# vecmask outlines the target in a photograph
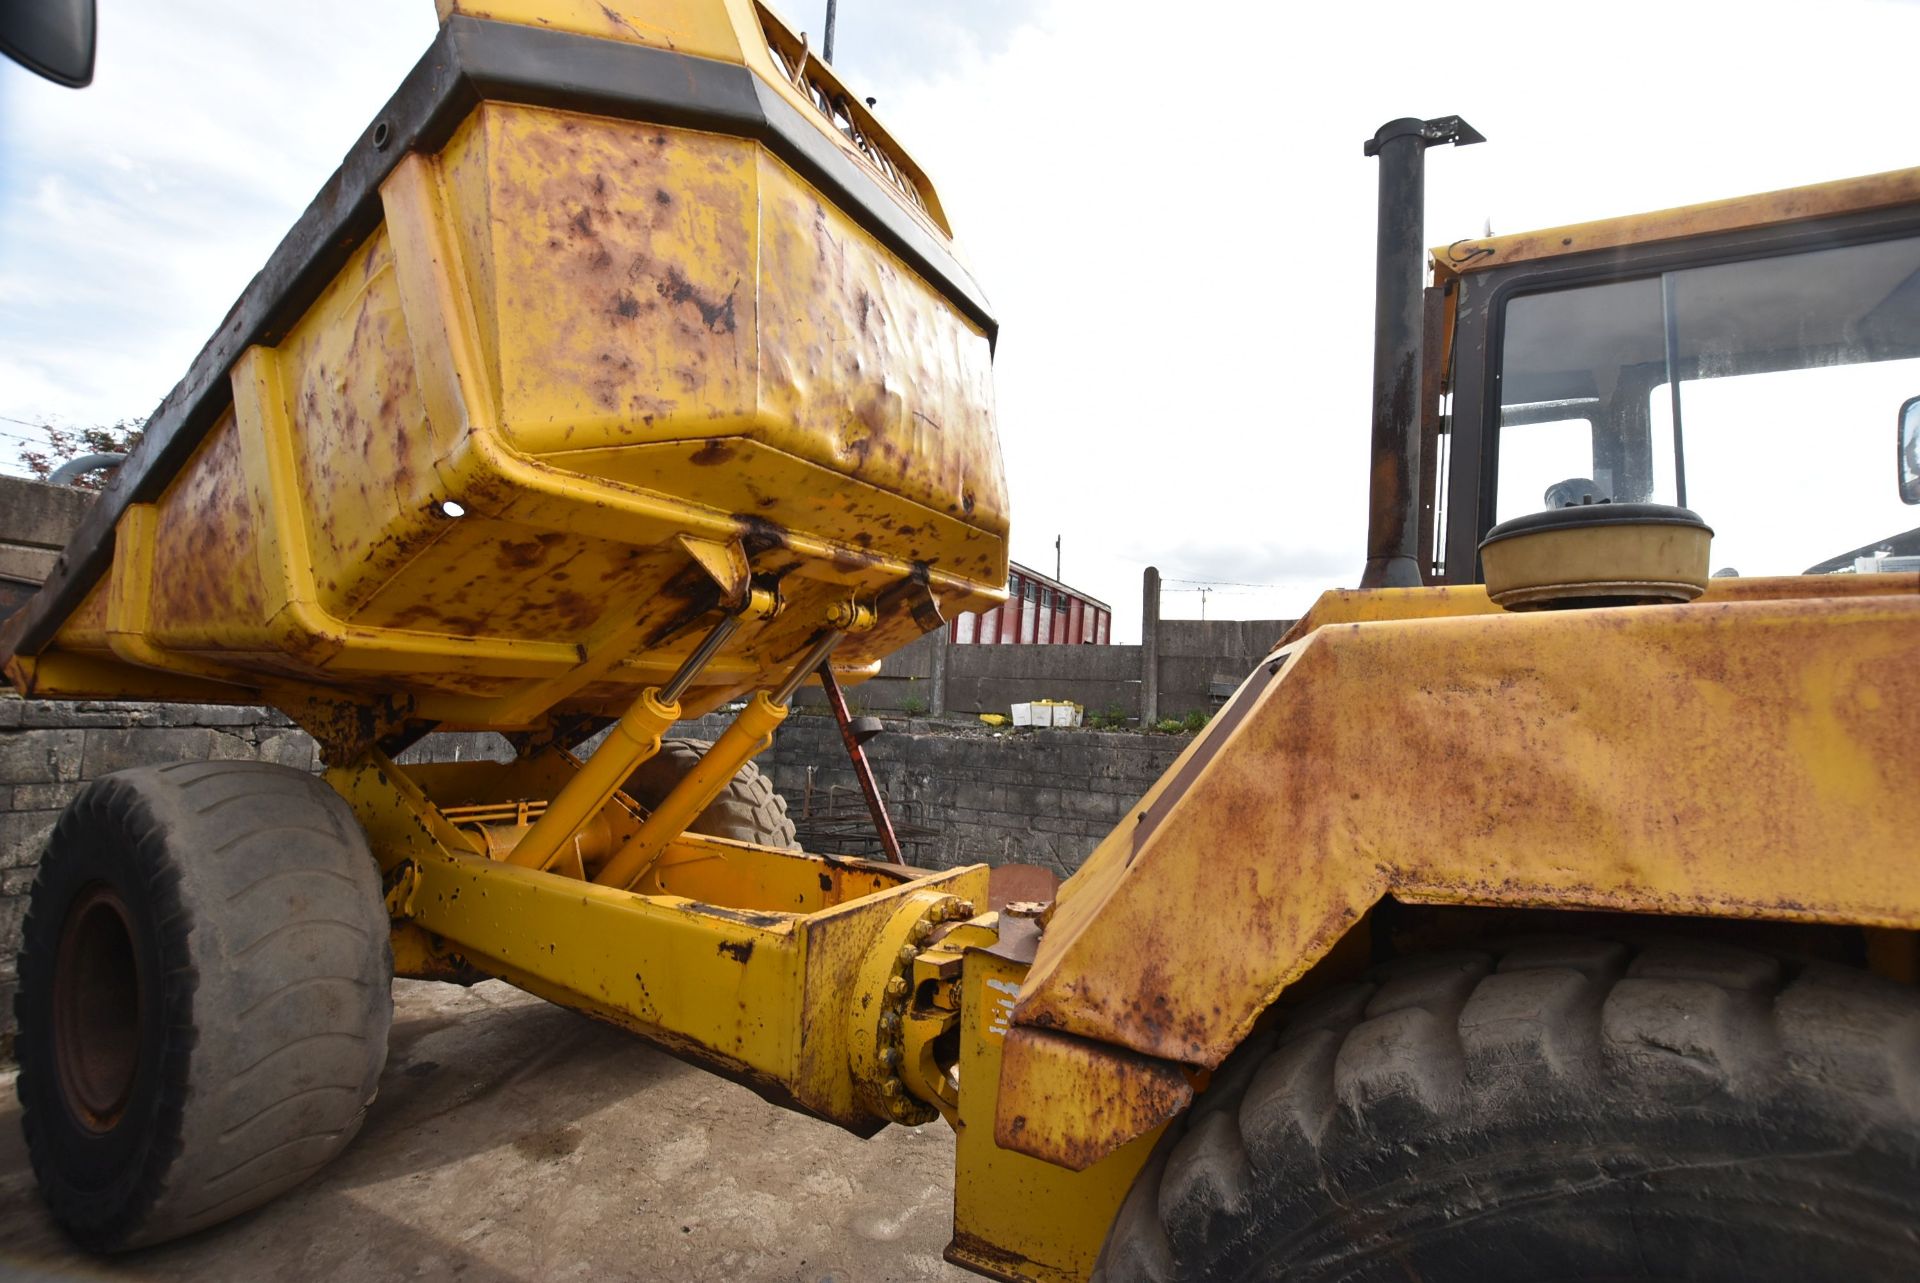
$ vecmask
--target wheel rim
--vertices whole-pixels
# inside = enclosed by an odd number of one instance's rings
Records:
[[[62,1095],[72,1115],[90,1131],[110,1131],[124,1112],[138,1073],[144,1015],[140,963],[130,914],[123,899],[109,885],[97,884],[84,889],[70,908],[60,941],[53,985],[53,1049]]]

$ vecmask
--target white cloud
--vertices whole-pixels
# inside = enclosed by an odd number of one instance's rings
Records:
[[[1355,583],[1364,554],[1375,174],[1360,145],[1386,118],[1460,112],[1490,138],[1488,145],[1429,153],[1427,240],[1548,226],[1911,165],[1910,50],[1920,46],[1920,9],[1876,3],[1788,6],[1618,3],[1603,16],[1506,1],[1441,12],[1425,4],[1208,6],[1203,23],[1146,0],[1058,0],[1013,34],[1003,51],[888,94],[888,118],[929,167],[1003,322],[996,385],[1014,500],[1016,556],[1050,570],[1053,535],[1065,532],[1065,578],[1115,603],[1121,637],[1137,637],[1139,569],[1153,560],[1169,575],[1279,585],[1209,602],[1243,617],[1298,614],[1320,588]],[[1167,615],[1198,615],[1198,593],[1168,599]]]
[[[84,424],[146,414],[181,376],[227,309],[433,36],[432,4],[342,0],[326,5],[250,5],[184,0],[166,5],[103,5],[95,84],[77,93],[36,80],[10,64],[0,65],[0,323],[0,416]]]
[[[1064,535],[1064,577],[1115,604],[1120,637],[1137,636],[1139,571],[1153,561],[1170,577],[1278,585],[1213,598],[1208,614],[1293,615],[1322,587],[1356,579],[1364,542],[1375,176],[1360,143],[1391,115],[1463,113],[1492,141],[1429,158],[1429,241],[1574,221],[1913,164],[1910,51],[1920,47],[1920,7],[1846,0],[1823,6],[1617,3],[1603,14],[1502,0],[1450,11],[1414,4],[1169,6],[1162,0],[999,0],[983,4],[842,0],[837,65],[929,169],[1002,322],[997,397],[1015,511],[1014,556],[1050,571],[1053,536]],[[97,85],[76,95],[0,67],[0,415],[97,422],[145,412],[163,394],[433,35],[429,0],[337,0],[324,6],[182,2],[104,5]],[[795,25],[817,30],[821,0],[784,0]],[[1167,614],[1198,614],[1198,593],[1170,597]]]

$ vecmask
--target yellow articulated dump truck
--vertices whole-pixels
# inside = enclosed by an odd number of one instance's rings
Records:
[[[803,682],[858,678],[893,648],[1004,595],[1008,514],[990,392],[995,322],[923,170],[799,34],[754,0],[440,0],[441,34],[162,405],[45,586],[0,631],[7,674],[24,696],[271,703],[319,740],[325,776],[226,760],[131,770],[88,784],[55,827],[34,886],[20,969],[20,1091],[31,1161],[57,1221],[94,1250],[148,1245],[222,1221],[304,1180],[352,1141],[382,1071],[393,977],[501,980],[606,1021],[854,1134],[942,1119],[957,1133],[951,1261],[999,1280],[1893,1279],[1920,1271],[1920,545],[1920,170],[1423,251],[1419,232],[1426,149],[1479,139],[1460,119],[1393,121],[1378,133],[1381,245],[1369,555],[1361,589],[1325,595],[1051,901],[994,904],[985,865],[933,871],[799,850],[752,766]],[[402,749],[439,727],[505,732],[515,760],[402,767]],[[737,706],[730,728],[702,752],[662,739],[678,719]]]

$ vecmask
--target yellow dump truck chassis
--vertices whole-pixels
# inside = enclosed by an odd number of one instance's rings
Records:
[[[54,1216],[87,1247],[120,1251],[210,1226],[301,1182],[352,1141],[383,1068],[394,975],[465,982],[492,976],[610,1023],[855,1134],[943,1119],[957,1134],[952,1261],[1010,1283],[1192,1279],[1864,1278],[1920,1274],[1920,885],[1911,868],[1920,827],[1920,574],[1731,578],[1627,560],[1682,544],[1704,561],[1708,525],[1684,509],[1558,513],[1525,582],[1489,596],[1479,562],[1499,404],[1476,405],[1487,363],[1439,421],[1462,297],[1483,348],[1490,307],[1468,276],[1565,254],[1582,284],[1645,239],[1665,247],[1802,220],[1863,245],[1920,228],[1915,175],[1488,244],[1442,264],[1422,312],[1416,262],[1384,285],[1368,591],[1323,596],[1051,902],[994,904],[985,865],[931,872],[695,832],[696,822],[770,741],[806,681],[864,675],[900,644],[1004,597],[1008,524],[989,382],[994,320],[953,252],[933,185],[805,41],[756,0],[441,0],[442,35],[165,404],[39,595],[0,627],[0,659],[22,695],[270,702],[320,741],[325,779],[261,763],[182,763],[93,781],[60,818],[37,876],[19,972],[26,1142]],[[1419,154],[1479,136],[1456,117],[1384,127],[1383,228],[1417,246]],[[514,760],[406,766],[403,749],[438,727],[509,734]],[[724,709],[732,724],[661,786],[640,787],[676,721]],[[1905,351],[1891,293],[1863,361]],[[1444,560],[1436,520],[1442,431],[1453,442]]]

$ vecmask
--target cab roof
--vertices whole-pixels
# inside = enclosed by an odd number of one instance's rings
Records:
[[[1911,168],[1656,211],[1509,235],[1465,239],[1430,250],[1436,283],[1507,264],[1741,230],[1920,202],[1920,168]]]

